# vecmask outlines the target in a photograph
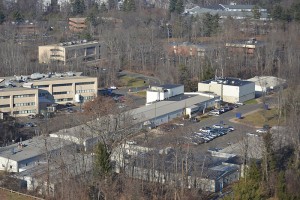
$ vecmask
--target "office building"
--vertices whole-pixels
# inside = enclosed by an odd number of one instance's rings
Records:
[[[209,80],[198,83],[198,91],[203,92],[215,93],[216,94],[220,96],[223,101],[231,103],[242,102],[255,98],[255,86],[254,82],[239,79],[235,78],[217,78],[213,80]]]
[[[39,58],[39,63],[44,63],[59,62],[65,65],[68,64],[76,62],[82,62],[95,61],[100,59],[101,54],[100,50],[101,46],[100,42],[94,41],[89,42],[86,40],[82,40],[78,41],[66,42],[63,43],[46,45],[44,46],[39,46],[38,50]]]
[[[82,76],[82,72],[69,72],[65,73],[53,73],[45,74],[35,73],[29,76],[22,76],[6,77],[0,78],[0,112],[6,113],[13,116],[25,116],[31,113],[38,114],[41,109],[45,109],[54,103],[60,104],[73,103],[83,103],[92,99],[97,96],[97,90],[98,82],[96,77],[90,77]]]

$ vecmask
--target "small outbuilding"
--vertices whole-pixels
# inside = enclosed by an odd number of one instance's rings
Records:
[[[272,91],[275,91],[282,87],[286,87],[286,81],[287,80],[272,76],[256,76],[247,80],[255,83],[255,96],[258,97],[262,96],[264,94],[268,93]]]
[[[184,93],[184,85],[176,84],[166,84],[164,85],[156,86],[152,86],[147,90],[146,99],[146,104],[152,103],[157,101],[161,101],[169,98],[175,96],[180,95]]]

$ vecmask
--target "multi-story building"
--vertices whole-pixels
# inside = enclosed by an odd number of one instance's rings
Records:
[[[203,92],[215,93],[216,94],[220,96],[223,101],[231,103],[242,102],[255,98],[255,85],[252,81],[243,80],[235,78],[217,78],[213,80],[209,80],[198,83],[198,91]]]
[[[36,89],[22,88],[4,88],[0,89],[0,112],[6,113],[13,116],[22,116],[27,115],[31,113],[38,113],[39,111],[38,94],[38,90]]]
[[[44,74],[35,73],[30,76],[17,76],[0,78],[0,111],[15,116],[25,116],[31,113],[37,114],[42,109],[55,103],[59,104],[74,103],[83,103],[92,99],[97,95],[97,91],[98,82],[96,77],[91,77],[81,76],[80,72],[75,73],[71,72],[66,73]]]
[[[75,32],[80,32],[86,29],[87,28],[87,24],[86,22],[87,18],[69,18],[69,30]]]
[[[55,61],[63,63],[65,65],[69,63],[76,62],[83,62],[99,60],[101,55],[100,51],[101,47],[101,43],[96,41],[93,41],[89,42],[86,40],[81,40],[79,41],[75,41],[56,44],[52,44],[43,46],[39,46],[38,50],[39,54],[39,63],[49,63]]]

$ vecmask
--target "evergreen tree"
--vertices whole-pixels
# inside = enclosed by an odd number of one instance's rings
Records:
[[[176,9],[177,0],[170,0],[169,5],[169,12],[171,13],[175,11]]]
[[[72,4],[70,5],[72,5],[73,13],[76,14],[83,14],[85,10],[85,7],[84,0],[73,0]]]
[[[252,9],[253,18],[256,19],[260,19],[261,15],[259,8],[256,4]]]
[[[105,3],[102,3],[100,6],[100,11],[101,13],[106,12],[107,12],[108,9],[107,8]]]
[[[177,0],[176,4],[175,5],[175,10],[177,14],[182,14],[184,11],[184,7],[183,0]]]
[[[112,167],[110,161],[110,153],[105,144],[100,143],[96,146],[95,155],[96,153],[94,165],[94,170],[95,174],[101,177],[104,177],[108,175],[111,171]]]
[[[284,19],[284,11],[281,5],[277,4],[273,7],[273,8],[271,12],[271,16],[273,20],[280,20]]]
[[[111,10],[116,9],[117,5],[116,1],[114,0],[108,0],[108,9]]]

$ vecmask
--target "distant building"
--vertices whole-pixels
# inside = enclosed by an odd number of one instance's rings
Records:
[[[231,17],[234,19],[254,19],[254,16],[252,10],[256,7],[253,5],[245,5],[229,4],[231,5],[217,4],[219,5],[214,5],[203,7],[196,6],[192,8],[186,9],[185,10],[184,14],[189,15],[195,15],[202,16],[207,13],[209,13],[212,15],[219,15],[221,19],[225,19],[229,17]],[[260,14],[259,20],[270,20],[269,15],[266,9],[258,7],[258,11]]]
[[[286,80],[279,78],[271,76],[256,76],[247,80],[255,83],[255,95],[258,97],[260,97],[264,92],[265,94],[269,92],[278,90],[281,86],[282,88],[286,87]]]
[[[68,102],[75,103],[83,103],[92,99],[97,96],[98,81],[96,77],[91,77],[81,76],[82,73],[78,72],[77,73],[71,72],[66,73],[46,74],[35,73],[29,76],[0,77],[0,111],[14,116],[25,116],[33,113],[38,114],[40,110],[54,103],[60,104],[64,104]]]
[[[39,63],[43,63],[60,62],[65,65],[74,62],[82,62],[95,61],[100,59],[101,57],[101,43],[96,41],[89,42],[86,40],[81,40],[79,41],[65,42],[63,43],[47,45],[43,46],[39,46],[38,50],[39,54]]]
[[[246,41],[239,41],[228,43],[225,44],[225,45],[229,52],[245,53],[250,54],[254,54],[257,50],[262,48],[265,47],[265,43],[260,41],[258,41],[254,38],[252,38]]]
[[[69,30],[73,32],[82,32],[82,31],[87,29],[87,18],[69,18],[68,22],[69,26]]]
[[[161,101],[177,95],[183,94],[184,92],[184,85],[170,84],[165,84],[167,85],[153,86],[152,86],[147,90],[146,95],[146,104],[158,101]]]
[[[242,102],[255,98],[255,84],[252,82],[235,78],[218,78],[214,80],[209,80],[198,83],[198,91],[205,92],[212,92],[220,96],[223,101],[231,103]]]
[[[216,53],[216,48],[214,48],[212,44],[195,44],[187,42],[182,42],[184,43],[170,43],[168,47],[169,54],[173,54],[178,56],[182,56],[189,57],[189,56],[194,57],[194,56],[203,57],[208,54],[212,53]]]

